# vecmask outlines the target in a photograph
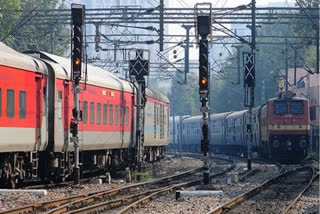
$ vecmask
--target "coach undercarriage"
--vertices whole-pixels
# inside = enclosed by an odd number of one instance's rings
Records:
[[[64,182],[73,178],[74,154],[73,152],[61,152],[57,153],[49,152],[13,152],[9,153],[1,153],[0,156],[0,186],[15,188],[20,186],[25,181],[37,181],[41,180],[42,183],[55,183]],[[113,149],[111,150],[83,151],[80,152],[81,172],[82,176],[83,176],[106,172],[107,171],[112,172],[126,167],[135,168],[135,154],[134,150],[129,151],[128,149]],[[151,162],[158,161],[162,156],[164,151],[164,147],[146,147],[145,150],[144,160],[147,162]]]

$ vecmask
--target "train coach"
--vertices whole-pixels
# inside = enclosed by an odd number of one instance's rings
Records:
[[[25,54],[19,53],[0,42],[0,178],[1,184],[15,186],[26,179],[40,178],[44,181],[62,181],[72,176],[73,164],[73,145],[70,141],[70,122],[72,117],[73,101],[70,60],[43,52],[30,51]],[[82,121],[79,126],[81,168],[83,171],[91,169],[99,170],[109,170],[116,167],[131,166],[135,163],[135,130],[136,112],[135,108],[136,92],[135,87],[132,83],[118,78],[107,71],[100,68],[88,65],[87,69],[88,81],[79,83],[81,87],[86,89],[80,95],[80,108],[82,112]],[[154,91],[146,90],[147,100],[145,110],[144,157],[146,161],[160,158],[169,141],[169,102],[166,96]]]
[[[289,91],[287,94],[281,94],[279,97],[271,99],[265,104],[252,109],[251,122],[252,126],[252,150],[255,152],[272,160],[283,162],[298,162],[307,157],[310,131],[309,108],[309,104],[307,99],[293,96]],[[250,116],[247,110],[241,110],[243,111],[229,112],[210,115],[210,152],[233,154],[236,155],[246,155],[247,151],[247,141],[248,137],[247,132]],[[181,121],[180,125],[183,129],[181,138],[183,139],[181,149],[190,152],[200,152],[201,130],[201,116],[193,116]]]

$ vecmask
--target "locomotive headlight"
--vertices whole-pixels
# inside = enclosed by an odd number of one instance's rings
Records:
[[[273,142],[273,146],[274,148],[278,148],[280,144],[281,143],[277,140],[274,140]]]
[[[302,139],[304,140],[300,140],[299,145],[301,148],[307,147],[306,146],[307,143],[306,140]]]

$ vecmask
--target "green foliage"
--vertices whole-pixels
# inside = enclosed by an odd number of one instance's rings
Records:
[[[192,73],[191,72],[188,76],[188,84],[179,85],[176,81],[172,81],[171,92],[169,95],[170,105],[170,109],[171,115],[175,114],[176,115],[196,115],[200,113],[199,110],[199,104],[200,106],[198,90],[199,90],[198,80],[198,76]],[[178,79],[182,79],[182,76],[181,78],[178,74],[176,75]]]
[[[140,173],[136,171],[133,171],[131,176],[132,178],[132,180],[137,180],[137,176],[140,175],[142,180],[148,179],[152,179],[153,178],[151,173],[149,172],[142,172]]]
[[[54,23],[42,24],[37,23],[35,20],[44,15],[40,11],[39,13],[35,10],[48,9],[61,9],[65,8],[65,5],[61,4],[59,0],[12,0],[8,1],[0,0],[1,7],[11,11],[0,13],[0,26],[1,24],[0,35],[2,39],[12,30],[11,35],[4,40],[5,43],[19,51],[23,51],[31,49],[49,52],[60,55],[64,55],[70,42],[69,40],[70,30],[64,25]],[[49,12],[46,16],[50,15]]]
[[[19,42],[17,46],[21,51],[29,49],[40,50],[60,55],[63,55],[68,48],[69,40],[68,36],[70,35],[69,30],[64,25],[53,23],[49,23],[44,25],[35,23],[31,18],[31,23],[27,24],[21,29],[16,37],[18,38]],[[23,16],[27,16],[28,12],[34,9],[63,9],[65,5],[59,5],[59,0],[20,0],[24,10]]]
[[[12,29],[13,29],[16,24],[16,20],[19,18],[20,14],[18,12],[8,11],[11,10],[20,10],[21,8],[21,4],[19,0],[9,0],[11,1],[5,0],[0,0],[0,10],[1,8],[0,17],[0,27],[1,25],[0,32],[0,38],[1,40],[5,38],[6,36],[6,41],[5,39],[6,44],[11,45],[12,43],[12,37],[10,36],[7,37],[7,36]]]
[[[304,9],[302,9],[299,14],[309,17],[308,19],[304,20],[297,20],[293,23],[293,27],[294,35],[302,37],[314,37],[314,39],[310,38],[306,39],[297,39],[296,42],[300,44],[303,48],[302,47],[299,51],[298,49],[298,54],[304,59],[305,63],[303,63],[303,67],[306,67],[306,63],[310,68],[315,68],[316,66],[316,50],[315,45],[317,41],[315,40],[319,40],[317,33],[317,30],[319,30],[319,16],[318,11],[315,10],[311,11],[307,11]],[[319,0],[298,0],[299,4],[295,5],[300,6],[303,8],[319,8]],[[313,18],[318,16],[318,19]]]

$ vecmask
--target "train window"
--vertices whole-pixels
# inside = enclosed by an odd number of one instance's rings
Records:
[[[157,105],[157,125],[159,125],[159,115],[160,111],[159,113],[160,109],[160,105],[159,108]]]
[[[154,138],[156,138],[156,105],[154,102],[154,128],[153,126],[154,130]]]
[[[125,109],[125,118],[126,120],[125,124],[128,125],[129,123],[129,109],[127,106]]]
[[[277,114],[286,114],[287,112],[287,103],[282,101],[277,101],[279,102],[275,102],[274,105],[274,113]]]
[[[118,112],[119,114],[118,109],[118,105],[115,105],[115,125],[118,125]]]
[[[19,91],[19,118],[26,118],[26,92],[24,91]]]
[[[294,101],[290,102],[290,113],[295,114],[301,114],[303,113],[304,105],[303,107],[303,102],[301,101]]]
[[[310,120],[312,121],[316,120],[317,116],[316,118],[317,111],[316,110],[316,106],[311,106],[310,109]],[[1,101],[1,88],[0,90],[0,103]],[[0,111],[0,115],[1,117],[1,113]]]
[[[62,117],[62,92],[61,89],[58,93],[58,104],[57,102],[58,108],[57,106],[58,110],[58,118],[61,119]]]
[[[47,94],[46,96],[47,91],[46,87],[43,87],[43,116],[46,116],[47,114]]]
[[[94,124],[94,102],[90,102],[90,124]]]
[[[7,92],[7,117],[12,118],[14,117],[14,90],[10,89],[8,89]]]
[[[120,125],[123,125],[124,123],[124,107],[122,106],[120,106]]]
[[[103,124],[106,125],[107,123],[107,104],[103,104]]]
[[[83,104],[82,120],[82,121],[85,125],[87,123],[88,111],[88,106],[87,101],[84,101]]]
[[[97,111],[96,115],[97,119],[96,117],[96,123],[99,125],[101,122],[101,103],[97,103]]]
[[[2,115],[2,90],[0,87],[0,118]]]
[[[113,105],[110,105],[109,108],[109,124],[112,125],[113,123]]]

